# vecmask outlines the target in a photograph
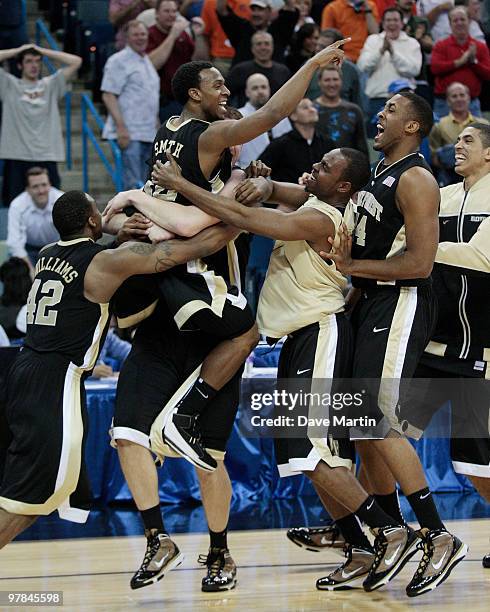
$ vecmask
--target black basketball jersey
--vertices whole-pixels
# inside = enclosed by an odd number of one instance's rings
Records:
[[[110,318],[109,304],[95,304],[84,297],[84,280],[86,271],[94,256],[105,248],[97,245],[90,238],[81,238],[69,241],[60,241],[41,250],[39,259],[35,269],[35,277],[27,300],[27,332],[25,340],[25,346],[35,351],[45,353],[52,352],[65,355],[73,364],[88,372],[93,368],[104,341]]]
[[[406,249],[404,218],[396,204],[396,192],[400,178],[404,172],[413,167],[418,166],[431,170],[420,153],[415,152],[388,166],[384,166],[383,159],[377,164],[367,185],[358,194],[356,210],[356,220],[353,236],[352,256],[356,259],[371,259],[378,260],[387,259],[400,254]],[[415,279],[388,281],[369,279],[352,276],[353,285],[360,288],[384,285],[413,286],[427,283],[429,279]]]

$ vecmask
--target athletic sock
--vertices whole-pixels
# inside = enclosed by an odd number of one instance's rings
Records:
[[[145,531],[155,530],[159,533],[167,533],[164,527],[161,511],[159,503],[158,505],[148,509],[140,511],[141,516],[145,527]]]
[[[177,413],[191,416],[197,414],[201,413],[208,401],[210,401],[217,393],[217,391],[205,382],[202,378],[198,378],[187,394],[183,397],[177,405]]]
[[[406,524],[401,510],[399,501],[398,492],[396,489],[392,493],[385,495],[381,495],[375,494],[374,497],[379,506],[390,516],[394,518],[397,522],[401,524]]]
[[[228,548],[227,543],[227,527],[223,531],[219,532],[215,532],[209,529],[210,541],[210,548],[226,549]]]
[[[370,543],[363,531],[358,517],[354,514],[350,514],[342,518],[334,520],[346,542],[356,547],[371,551],[372,548]]]
[[[392,517],[387,514],[378,504],[373,496],[368,496],[355,513],[363,521],[370,527],[374,528],[399,525],[400,523]]]
[[[431,530],[436,529],[446,529],[440,518],[438,511],[436,507],[431,493],[428,487],[407,496],[407,500],[414,512],[419,523],[422,528],[427,528]]]

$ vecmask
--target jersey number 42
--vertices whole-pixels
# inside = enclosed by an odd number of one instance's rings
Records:
[[[41,285],[41,279],[36,279],[33,284],[28,296],[27,303],[27,324],[55,326],[58,314],[57,310],[51,308],[60,302],[63,294],[64,286],[62,282],[58,280],[47,280]],[[38,298],[38,291],[42,297]]]

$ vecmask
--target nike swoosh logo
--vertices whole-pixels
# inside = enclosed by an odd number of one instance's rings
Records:
[[[374,503],[374,500],[372,500],[370,504],[367,506],[367,510],[370,510]]]
[[[441,567],[448,551],[447,548],[446,550],[438,563],[432,563],[432,567],[436,570],[439,570]]]
[[[387,566],[391,566],[395,560],[396,557],[402,545],[400,544],[397,548],[393,554],[389,559],[385,559],[385,563]]]
[[[448,219],[447,220],[443,220],[442,222],[444,226],[446,224],[451,220]]]
[[[309,369],[299,370],[297,370],[297,375],[299,375],[307,372],[311,370],[311,368],[307,368]]]
[[[389,327],[381,328],[374,327],[373,330],[374,333],[376,333],[387,330],[388,328]]]
[[[428,493],[424,495],[421,495],[419,499],[422,500],[428,497],[431,493],[431,492]]]
[[[196,388],[197,390],[201,395],[204,399],[208,399],[209,397],[209,395],[204,394],[197,386]]]
[[[361,567],[359,567],[357,568],[351,572],[345,572],[345,570],[342,570],[342,578],[348,579],[349,578],[353,576],[357,573],[363,568]]]
[[[322,536],[321,540],[320,541],[321,544],[326,545],[331,544],[331,540],[326,536]]]

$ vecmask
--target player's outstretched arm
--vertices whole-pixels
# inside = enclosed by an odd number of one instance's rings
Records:
[[[340,66],[345,55],[341,47],[351,38],[346,38],[327,47],[308,60],[270,99],[263,107],[250,115],[239,120],[226,120],[212,123],[199,138],[199,151],[221,151],[227,147],[248,142],[263,133],[273,128],[278,122],[291,114],[304,95],[317,69],[329,65]]]
[[[156,244],[151,244],[136,242],[129,242],[116,249],[103,251],[97,254],[93,259],[87,270],[85,278],[85,296],[90,300],[97,303],[105,303],[109,301],[122,282],[132,275],[159,273],[191,260],[208,256],[218,251],[239,234],[240,230],[223,224],[219,224],[201,232],[197,236],[185,240],[179,239],[170,240]]]
[[[280,240],[314,240],[334,233],[333,223],[329,217],[318,211],[309,208],[293,213],[286,213],[272,209],[262,208],[249,208],[232,198],[213,194],[195,185],[183,178],[179,166],[171,155],[167,154],[169,162],[164,165],[160,163],[155,165],[159,178],[168,188],[176,190],[189,200],[209,214],[220,218],[227,223],[253,233]]]

